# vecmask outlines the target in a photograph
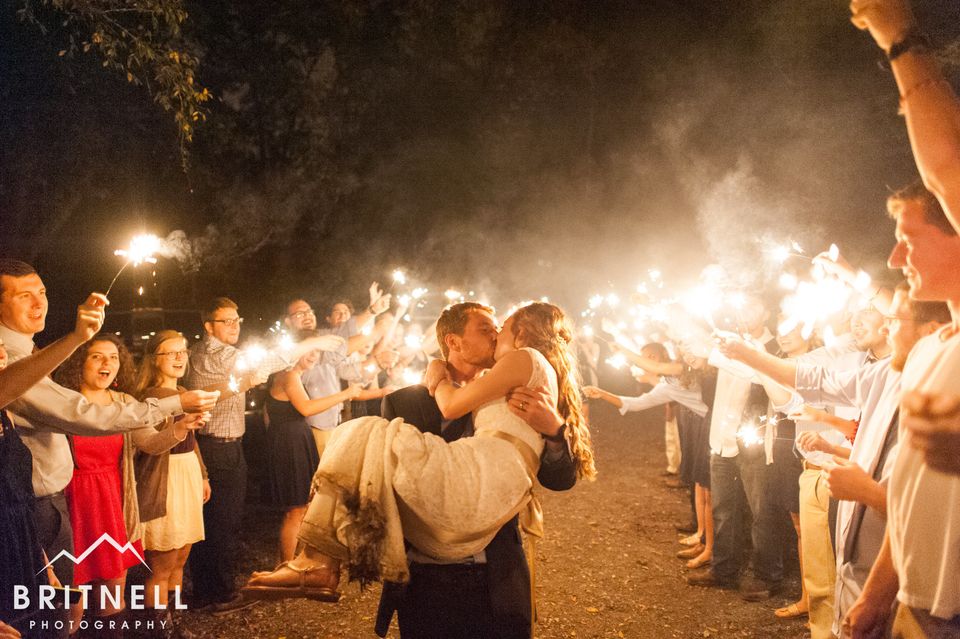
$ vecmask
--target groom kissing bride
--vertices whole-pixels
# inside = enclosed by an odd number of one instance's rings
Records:
[[[314,494],[298,535],[305,551],[272,572],[256,573],[244,590],[245,596],[262,598],[303,597],[336,602],[341,560],[347,563],[352,581],[385,580],[376,626],[377,633],[383,637],[396,610],[402,638],[530,637],[532,628],[531,563],[525,560],[520,527],[531,544],[542,534],[542,515],[533,489],[538,483],[552,490],[569,490],[578,478],[595,476],[590,436],[582,412],[570,324],[558,306],[537,302],[518,309],[499,331],[491,308],[470,302],[447,307],[437,322],[437,335],[445,361],[432,362],[423,384],[406,388],[384,397],[383,418],[361,418],[337,427],[314,478]]]

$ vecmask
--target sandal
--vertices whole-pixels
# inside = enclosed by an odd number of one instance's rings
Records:
[[[698,545],[681,550],[676,553],[676,557],[680,559],[692,559],[702,554],[706,547],[699,543]]]
[[[808,616],[808,610],[801,610],[797,604],[798,603],[792,603],[787,606],[777,609],[773,612],[777,618],[784,619],[790,619]]]
[[[712,556],[703,557],[702,554],[690,560],[685,564],[688,569],[696,569],[710,564],[712,560]]]
[[[701,540],[702,536],[695,533],[694,534],[681,538],[679,541],[680,544],[686,546],[695,546],[701,544]]]
[[[330,566],[320,565],[302,569],[294,567],[288,562],[283,562],[271,573],[256,573],[241,590],[244,596],[251,599],[261,599],[268,600],[290,598],[305,598],[319,601],[336,603],[340,598],[340,593],[335,589],[339,579],[339,574],[332,574]],[[270,576],[285,568],[298,574],[298,585],[286,585],[265,583],[257,584],[252,582]],[[321,577],[313,580],[313,585],[308,585],[308,578],[312,573]],[[333,587],[328,586],[332,576]]]

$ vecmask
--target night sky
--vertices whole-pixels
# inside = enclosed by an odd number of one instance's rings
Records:
[[[409,2],[189,1],[184,44],[200,58],[198,80],[216,96],[191,148],[190,169],[182,171],[172,118],[153,103],[147,91],[102,68],[93,54],[58,57],[66,33],[53,18],[46,33],[16,18],[19,0],[6,1],[0,19],[0,253],[33,261],[51,290],[50,337],[61,331],[86,290],[104,288],[122,261],[111,254],[137,232],[184,231],[194,250],[192,259],[158,263],[157,304],[192,309],[216,294],[236,298],[245,316],[276,319],[286,298],[298,293],[319,304],[343,295],[363,303],[367,283],[401,267],[432,289],[482,290],[497,304],[546,295],[578,311],[590,293],[632,288],[650,267],[662,268],[668,281],[694,277],[711,261],[765,283],[758,241],[794,239],[810,253],[836,242],[845,254],[879,278],[892,238],[892,223],[884,218],[885,196],[916,177],[891,75],[878,67],[879,53],[869,36],[851,26],[846,2],[827,0],[552,2],[425,0]],[[945,0],[916,3],[921,22],[937,43],[951,43],[960,33],[960,3]],[[113,297],[113,310],[129,309],[148,271],[124,274]]]

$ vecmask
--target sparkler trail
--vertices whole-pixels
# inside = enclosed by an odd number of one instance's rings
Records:
[[[156,263],[157,259],[152,256],[161,250],[161,241],[157,236],[150,234],[142,234],[133,237],[128,249],[119,249],[114,252],[115,255],[128,258],[127,260],[112,279],[106,291],[105,296],[108,296],[114,285],[120,276],[129,265],[137,266],[143,262]]]

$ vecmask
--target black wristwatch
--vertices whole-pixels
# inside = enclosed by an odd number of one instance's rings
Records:
[[[544,436],[545,440],[557,443],[565,443],[565,433],[567,425],[564,422],[557,433],[557,434],[550,436]]]
[[[931,42],[927,36],[921,32],[917,31],[911,31],[900,41],[892,45],[886,55],[888,61],[892,62],[907,52],[915,49],[921,53],[925,53],[931,49]]]

